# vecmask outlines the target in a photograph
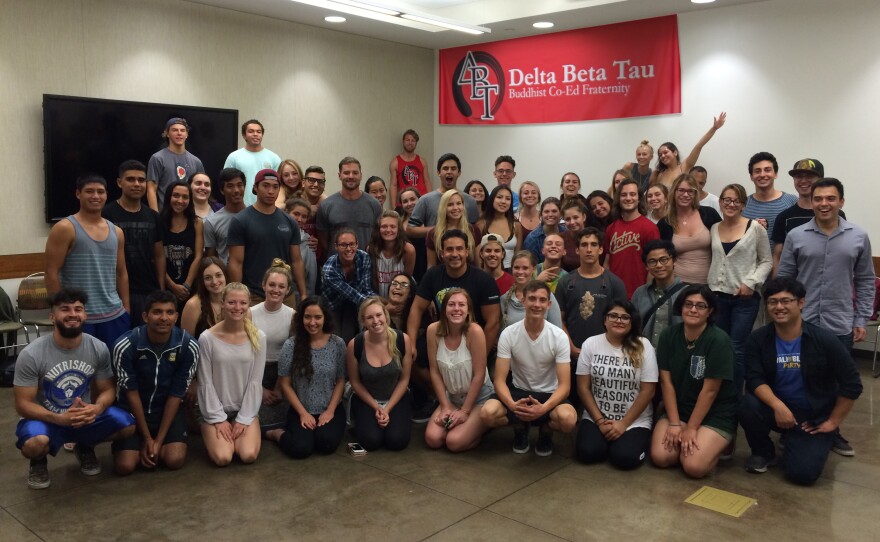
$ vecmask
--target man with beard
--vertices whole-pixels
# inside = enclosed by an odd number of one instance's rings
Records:
[[[335,239],[340,228],[347,227],[355,230],[358,246],[366,248],[369,244],[373,227],[382,212],[382,206],[377,200],[360,189],[362,174],[360,161],[353,157],[344,157],[339,164],[338,176],[342,185],[341,190],[319,203],[316,219],[317,234],[320,250],[324,257],[328,257],[336,253],[332,245],[328,246],[331,239]]]
[[[65,442],[76,443],[75,452],[82,474],[93,477],[102,471],[93,447],[103,441],[129,437],[134,431],[134,416],[114,405],[115,391],[109,351],[103,342],[82,332],[86,318],[85,305],[88,297],[83,291],[65,288],[52,295],[50,317],[54,324],[53,335],[38,338],[22,350],[16,363],[14,379],[14,400],[17,413],[22,417],[16,428],[16,445],[30,462],[28,485],[33,489],[43,489],[50,486],[46,455],[55,455]],[[92,401],[91,392],[92,387],[97,395]]]
[[[433,190],[426,160],[414,152],[419,140],[419,136],[413,129],[409,129],[404,132],[402,139],[403,152],[399,154],[389,164],[390,178],[390,199],[393,205],[397,200],[398,192],[408,188],[415,188],[421,196]]]

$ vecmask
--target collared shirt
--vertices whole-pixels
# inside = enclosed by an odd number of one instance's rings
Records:
[[[330,308],[336,309],[346,302],[352,302],[357,308],[368,297],[377,295],[372,290],[371,281],[372,275],[371,258],[365,251],[357,250],[354,260],[354,275],[351,280],[347,280],[340,263],[338,254],[332,254],[323,267],[322,293]]]
[[[871,316],[875,290],[871,247],[867,232],[841,217],[836,230],[830,236],[821,231],[815,219],[791,231],[786,238],[777,275],[794,277],[804,285],[807,291],[803,315],[804,320],[829,330],[839,336],[851,333],[854,327],[864,327]],[[855,290],[855,309],[852,301]]]

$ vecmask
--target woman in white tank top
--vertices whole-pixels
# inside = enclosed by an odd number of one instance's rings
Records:
[[[431,324],[427,330],[427,348],[431,381],[440,405],[433,414],[425,432],[426,444],[435,449],[445,446],[452,452],[466,451],[478,445],[487,428],[480,419],[479,411],[482,405],[494,391],[486,366],[486,342],[484,332],[475,321],[473,303],[467,292],[459,288],[453,288],[447,292],[440,309],[439,321]]]

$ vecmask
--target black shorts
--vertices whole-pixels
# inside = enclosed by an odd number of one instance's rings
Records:
[[[546,392],[539,392],[524,390],[509,384],[509,389],[512,399],[515,401],[526,398],[530,396],[534,399],[542,403],[546,402],[552,395],[552,393]],[[531,426],[542,426],[550,422],[550,412],[531,422]],[[520,419],[516,417],[515,413],[505,406],[509,422],[512,425],[524,423]],[[559,405],[569,403],[566,399]],[[497,394],[493,397],[497,399]]]
[[[166,436],[163,445],[175,443],[187,444],[187,432],[184,409],[182,405],[173,419]],[[127,451],[140,451],[142,444],[142,438],[139,432],[135,431],[133,435],[124,439],[113,441],[111,446],[112,452]],[[151,434],[155,436],[159,429],[163,412],[144,415]]]

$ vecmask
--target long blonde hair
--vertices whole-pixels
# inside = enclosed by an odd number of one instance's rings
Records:
[[[673,228],[673,232],[678,230],[678,214],[676,201],[675,201],[677,190],[681,184],[686,182],[696,192],[691,202],[691,208],[695,210],[699,210],[699,199],[697,194],[699,190],[699,186],[695,178],[689,174],[680,174],[675,179],[672,185],[670,201],[668,203],[668,212],[666,217],[667,223]]]
[[[386,322],[387,348],[392,357],[392,363],[401,368],[401,353],[397,347],[397,333],[390,325],[391,320],[383,298],[376,296],[372,296],[365,299],[360,305],[358,313],[358,320],[363,325],[364,316],[367,309],[373,305],[377,305],[382,309]]]
[[[281,187],[281,191],[285,194],[284,201],[292,197],[297,196],[302,193],[303,189],[304,177],[303,171],[300,165],[294,159],[284,159],[279,165],[277,171]],[[296,170],[299,176],[299,187],[295,190],[291,190],[281,179],[283,172],[284,166],[291,166]]]
[[[259,330],[252,321],[250,316],[248,314],[244,319],[244,329],[252,348],[255,352],[259,350]],[[250,300],[250,292],[246,285],[239,282],[233,282],[227,284],[224,288],[222,294],[222,300],[224,303],[229,293],[233,291],[244,292]]]
[[[442,196],[439,203],[437,221],[434,231],[435,251],[441,252],[441,241],[443,234],[452,229],[458,229],[464,232],[468,239],[468,243],[469,251],[471,255],[470,260],[474,260],[475,256],[475,242],[467,218],[467,210],[464,204],[464,199],[461,192],[454,189],[445,192]],[[457,222],[453,223],[447,221],[447,209],[450,199],[456,195],[462,200],[463,210],[462,216]]]

